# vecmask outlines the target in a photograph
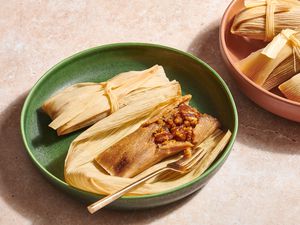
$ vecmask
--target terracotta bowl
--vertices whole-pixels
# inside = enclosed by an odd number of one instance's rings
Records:
[[[236,66],[236,62],[248,56],[252,52],[257,50],[265,46],[267,44],[265,42],[254,40],[249,40],[242,37],[237,36],[230,33],[230,29],[235,15],[244,8],[243,0],[233,0],[226,10],[222,20],[220,29],[219,38],[220,46],[222,55],[228,67],[231,71],[239,86],[240,90],[254,102],[263,108],[277,115],[285,118],[291,120],[295,121],[300,122],[300,103],[286,99],[281,94],[277,89],[272,90],[271,92],[264,89],[257,85],[243,74]]]

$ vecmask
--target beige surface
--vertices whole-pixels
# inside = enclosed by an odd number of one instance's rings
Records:
[[[287,225],[300,223],[300,125],[277,117],[259,108],[242,95],[237,89],[220,56],[218,45],[218,25],[223,12],[230,1],[211,0],[177,1],[158,0],[138,1],[35,1],[2,1],[0,9],[0,162],[0,224],[166,224],[215,224],[270,224]],[[84,49],[102,44],[126,41],[136,41],[158,43],[174,47],[191,52],[204,60],[219,72],[231,88],[239,110],[240,124],[239,133],[232,153],[225,164],[216,176],[196,195],[175,204],[147,211],[131,212],[123,212],[104,210],[93,216],[89,215],[83,205],[67,196],[48,183],[39,173],[33,165],[26,154],[20,138],[19,125],[20,111],[26,94],[38,78],[49,68],[67,56]]]

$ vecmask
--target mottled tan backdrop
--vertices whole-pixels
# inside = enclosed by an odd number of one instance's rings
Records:
[[[190,0],[100,1],[78,1],[0,0],[0,11],[0,224],[36,224],[40,225],[61,224],[166,224],[180,225],[191,224],[209,224],[214,225],[247,224],[283,225],[300,224],[300,125],[277,117],[259,108],[240,93],[221,58],[218,43],[218,25],[229,0]],[[198,193],[182,201],[171,205],[145,211],[123,212],[104,210],[93,216],[89,215],[84,206],[58,190],[42,177],[33,165],[26,154],[20,137],[19,126],[20,111],[25,97],[29,90],[45,71],[67,56],[90,47],[110,43],[127,41],[148,42],[166,45],[190,52],[203,59],[219,72],[232,90],[239,112],[240,123],[238,136],[232,153],[218,174]]]

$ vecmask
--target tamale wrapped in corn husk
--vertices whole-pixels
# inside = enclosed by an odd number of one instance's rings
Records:
[[[162,66],[156,65],[144,71],[129,71],[118,75],[105,82],[99,83],[81,83],[75,84],[59,92],[44,102],[42,109],[51,117],[52,121],[49,126],[57,131],[58,135],[63,135],[91,125],[123,107],[135,101],[139,96],[139,95],[148,90],[168,84],[170,82],[166,76]]]
[[[165,92],[169,92],[171,88],[178,89],[175,85],[166,90],[161,87],[151,90],[152,93],[145,93],[145,97],[143,101],[137,101],[129,106],[127,105],[95,124],[80,135],[71,143],[65,162],[65,179],[68,184],[77,188],[87,191],[102,194],[110,194],[133,182],[137,179],[165,166],[165,165],[178,159],[178,154],[161,161],[154,159],[150,165],[145,166],[151,155],[156,157],[148,141],[154,137],[148,133],[152,133],[152,126],[158,119],[167,114],[180,104],[189,100],[190,96],[163,97]],[[230,131],[224,132],[217,128],[219,123],[212,122],[213,126],[206,126],[212,128],[207,130],[206,137],[202,126],[199,133],[205,140],[194,144],[195,149],[203,152],[203,161],[190,172],[186,174],[177,174],[175,179],[156,177],[141,185],[136,189],[131,191],[128,195],[139,195],[156,193],[168,190],[193,180],[206,170],[229,141],[231,135]],[[109,174],[104,170],[109,170],[109,163],[108,162],[103,170],[102,164],[105,160],[104,156],[113,164],[125,156],[127,157],[126,163],[118,164],[118,168],[122,170],[126,167],[126,173],[133,173],[130,175],[122,177],[119,174]],[[177,147],[172,149],[169,145],[165,148],[167,157],[173,155],[173,151],[178,152],[178,145],[172,143],[172,147]],[[127,144],[136,151],[142,149],[142,157],[135,153],[131,152],[130,148],[122,149]],[[141,167],[142,171],[138,171],[139,174],[133,172],[137,167]],[[207,121],[217,121],[207,115]],[[135,161],[134,157],[138,157],[139,162]],[[128,138],[132,140],[121,143]],[[152,98],[146,98],[151,94]],[[107,155],[101,155],[107,151]],[[136,138],[144,139],[139,141]],[[135,135],[137,131],[140,135]],[[183,146],[187,143],[182,142]],[[129,161],[130,155],[133,156]],[[143,129],[147,129],[146,133]],[[148,149],[149,153],[145,153]],[[128,168],[128,163],[131,164]]]
[[[285,29],[279,34],[264,48],[252,53],[247,57],[239,62],[237,65],[240,71],[252,80],[257,84],[268,90],[272,89],[293,76],[300,71],[299,61],[300,57],[300,32],[288,29]]]
[[[280,91],[285,95],[285,97],[291,100],[295,101],[300,102],[300,74],[297,74],[287,81],[283,83],[279,86]]]
[[[257,39],[261,40],[270,41],[279,33],[284,29],[296,29],[300,27],[300,1],[296,0],[244,0],[245,9],[243,10],[235,16],[231,29],[231,33],[241,36],[247,37],[253,39]]]

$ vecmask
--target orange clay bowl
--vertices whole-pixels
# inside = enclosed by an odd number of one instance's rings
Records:
[[[236,63],[240,60],[248,56],[252,52],[264,47],[266,43],[262,41],[250,40],[230,33],[230,29],[233,21],[234,16],[244,8],[243,0],[233,0],[226,10],[221,23],[219,37],[220,46],[222,55],[228,67],[231,71],[239,86],[240,90],[254,102],[266,110],[284,118],[295,121],[300,122],[300,103],[284,98],[280,91],[276,88],[270,92],[257,85],[247,77],[236,67]]]

